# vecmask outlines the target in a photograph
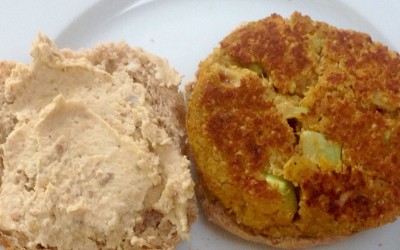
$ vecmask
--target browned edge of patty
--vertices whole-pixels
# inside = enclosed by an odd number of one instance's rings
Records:
[[[209,220],[229,232],[246,240],[271,246],[284,249],[304,249],[320,245],[325,245],[349,238],[351,236],[344,236],[314,237],[273,237],[265,235],[253,233],[250,228],[237,223],[233,216],[229,214],[229,213],[218,200],[211,196],[202,182],[200,177],[196,184],[196,191],[198,198],[200,204],[207,216]]]

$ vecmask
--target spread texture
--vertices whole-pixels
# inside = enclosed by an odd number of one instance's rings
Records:
[[[5,82],[4,103],[1,114],[13,121],[2,147],[2,179],[0,190],[0,229],[6,237],[17,237],[21,247],[35,248],[80,249],[169,249],[181,238],[187,238],[190,225],[195,217],[193,204],[193,185],[188,167],[189,163],[181,148],[184,142],[184,131],[182,125],[184,108],[183,99],[177,88],[180,81],[180,75],[168,65],[166,61],[137,48],[131,48],[124,43],[100,45],[94,49],[75,52],[68,50],[59,50],[45,35],[39,35],[32,48],[33,61],[31,65],[17,64]]]

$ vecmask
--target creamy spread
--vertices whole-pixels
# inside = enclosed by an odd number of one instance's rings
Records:
[[[140,234],[134,230],[144,222],[145,211],[156,211],[163,216],[160,223],[173,225],[180,236],[184,238],[188,236],[187,202],[193,198],[193,185],[188,168],[189,162],[181,153],[179,145],[179,135],[171,135],[171,131],[177,132],[178,120],[167,111],[159,111],[148,88],[178,86],[181,77],[164,61],[139,49],[134,49],[135,58],[121,65],[113,65],[114,69],[106,69],[113,64],[102,62],[103,58],[95,58],[96,53],[61,51],[44,35],[39,35],[32,49],[33,63],[29,65],[18,64],[5,84],[6,109],[17,118],[16,126],[3,145],[3,175],[0,190],[0,229],[7,231],[18,231],[26,235],[28,247],[33,247],[39,244],[45,247],[57,247],[61,249],[96,249],[100,243],[106,248],[118,248],[124,239],[129,239],[132,246],[138,248],[145,246],[158,234]],[[170,123],[171,129],[160,125],[160,120]],[[118,56],[117,52],[107,57]]]

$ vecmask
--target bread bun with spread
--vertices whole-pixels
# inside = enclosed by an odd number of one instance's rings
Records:
[[[386,46],[374,41],[366,34],[350,30],[338,29],[325,23],[314,21],[309,17],[296,12],[288,20],[276,14],[261,20],[242,25],[222,40],[219,47],[200,64],[188,103],[186,127],[190,144],[199,176],[199,197],[208,217],[225,229],[246,239],[283,248],[301,248],[332,242],[352,235],[363,230],[380,226],[393,221],[400,215],[400,63],[400,56]]]
[[[190,226],[196,218],[196,210],[193,185],[189,170],[189,161],[184,154],[185,142],[184,122],[185,106],[182,95],[178,90],[181,77],[166,61],[139,48],[132,48],[123,42],[101,44],[92,49],[76,51],[65,49],[61,50],[44,35],[40,34],[34,43],[31,53],[34,60],[29,65],[4,62],[0,64],[1,142],[0,181],[0,244],[10,249],[173,249],[181,239],[188,239]]]

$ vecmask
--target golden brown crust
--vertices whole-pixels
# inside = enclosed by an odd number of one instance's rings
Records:
[[[236,88],[220,88],[211,84],[204,87],[202,95],[201,104],[210,115],[207,122],[207,133],[214,144],[228,161],[229,174],[240,187],[258,198],[269,199],[276,199],[278,194],[275,190],[266,189],[265,180],[257,178],[257,174],[263,170],[263,163],[267,162],[270,155],[274,149],[279,148],[280,153],[287,155],[293,153],[293,144],[295,140],[292,130],[288,124],[277,122],[283,119],[274,107],[273,102],[262,98],[267,89],[259,83],[259,79],[252,77],[241,79],[241,86]],[[230,80],[225,75],[219,74],[219,81],[223,83]],[[243,174],[242,166],[245,167],[246,175]],[[240,112],[231,112],[232,109],[240,110]],[[264,131],[273,131],[273,135],[269,134]],[[235,154],[238,150],[242,154]],[[241,107],[246,107],[246,109],[241,109]],[[233,148],[232,143],[236,144]]]
[[[383,45],[372,41],[368,35],[349,30],[341,30],[321,22],[312,21],[309,17],[295,12],[289,20],[276,15],[241,26],[225,38],[209,57],[200,64],[197,74],[198,78],[188,105],[187,132],[201,180],[210,194],[218,200],[218,206],[223,206],[235,220],[257,234],[275,238],[316,239],[339,238],[368,228],[377,227],[394,220],[400,215],[400,160],[398,156],[400,145],[400,56]],[[321,134],[340,149],[340,165],[335,169],[307,161],[298,138],[305,131],[311,131]],[[279,217],[275,207],[283,205],[284,196],[269,186],[265,180],[265,173],[276,175],[294,184],[298,201],[298,212],[289,221]],[[294,115],[285,113],[289,108],[302,110],[301,114]]]
[[[251,229],[237,223],[236,222],[233,216],[229,215],[222,205],[218,200],[211,198],[201,182],[197,182],[196,191],[200,198],[200,204],[207,215],[209,220],[231,233],[249,241],[260,243],[283,249],[304,249],[312,247],[316,245],[323,245],[328,244],[348,238],[350,236],[331,236],[318,238],[314,237],[273,237],[265,235],[257,234],[251,231]]]

